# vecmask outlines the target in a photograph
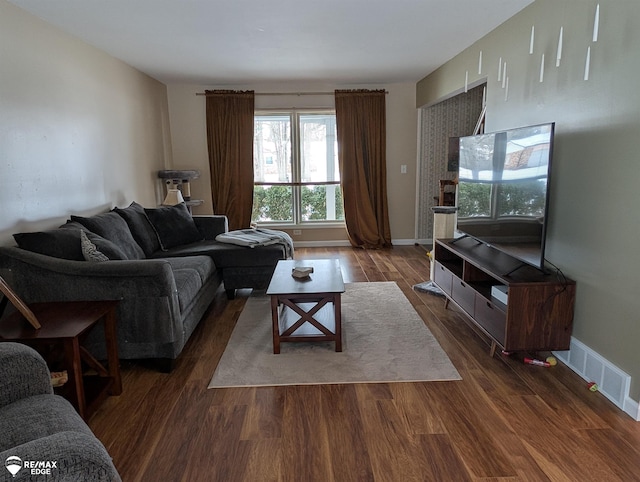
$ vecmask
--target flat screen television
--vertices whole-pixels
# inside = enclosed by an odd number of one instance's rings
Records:
[[[551,167],[555,123],[543,124],[460,138],[459,150],[457,231],[502,251],[521,261],[544,271],[544,256],[549,198],[549,179]]]

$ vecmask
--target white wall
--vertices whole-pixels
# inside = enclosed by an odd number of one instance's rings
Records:
[[[115,205],[124,206],[134,200],[152,207],[156,202],[156,172],[171,162],[166,86],[101,51],[43,22],[4,0],[0,0],[0,244],[13,244],[11,233],[54,227],[64,222],[71,213],[92,213],[108,209]]]
[[[205,109],[205,96],[195,96],[206,89],[220,88],[242,90],[253,90],[257,93],[264,92],[331,92],[337,88],[359,88],[386,89],[389,93],[386,100],[387,122],[387,157],[388,197],[391,234],[394,240],[413,240],[415,235],[416,152],[417,148],[417,111],[415,107],[415,83],[346,86],[298,84],[283,85],[261,85],[210,86],[177,84],[168,86],[169,107],[174,165],[174,169],[198,169],[201,173],[201,179],[192,183],[192,197],[205,200],[204,205],[194,209],[194,213],[206,214],[212,212],[206,134]],[[256,95],[256,109],[283,108],[334,108],[334,96],[298,96],[294,95],[274,96],[264,96]],[[324,242],[347,240],[343,229],[303,229],[303,233],[294,240],[307,242],[320,241]],[[407,164],[407,174],[400,174],[400,167]]]

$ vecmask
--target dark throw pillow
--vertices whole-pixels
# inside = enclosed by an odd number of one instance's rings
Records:
[[[124,219],[128,226],[135,240],[140,246],[148,257],[155,252],[161,249],[160,241],[156,232],[149,220],[144,210],[144,207],[133,201],[131,205],[125,208],[114,208],[114,211]]]
[[[54,229],[48,231],[24,233],[17,233],[13,235],[18,247],[33,252],[57,258],[80,261],[84,261],[84,257],[82,253],[80,241],[80,234],[78,230],[70,229]]]
[[[84,261],[85,257],[83,253],[81,238],[81,230],[71,225],[74,223],[69,223],[63,228],[40,232],[24,233],[18,233],[13,235],[19,247],[26,250],[58,258],[79,261]],[[111,260],[118,260],[127,259],[125,254],[113,243],[91,232],[85,232],[86,236],[96,247],[101,253]]]
[[[184,203],[181,203],[176,205],[144,210],[148,218],[155,230],[161,243],[162,249],[167,250],[177,246],[193,243],[204,239],[194,222],[190,212]]]
[[[64,225],[60,226],[60,229],[67,229],[79,231],[84,231],[89,240],[104,254],[111,260],[124,260],[128,259],[125,253],[114,243],[96,234],[89,231],[81,224],[74,221],[68,220]]]
[[[114,243],[126,255],[127,259],[141,259],[145,258],[145,253],[132,236],[131,232],[126,222],[121,216],[114,212],[108,212],[89,217],[71,216],[71,220],[82,225],[88,230]]]
[[[87,237],[96,247],[96,248],[110,260],[128,260],[127,255],[114,243],[94,233],[88,232],[85,231]]]

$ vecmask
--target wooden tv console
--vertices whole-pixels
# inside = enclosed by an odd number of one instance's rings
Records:
[[[575,296],[575,282],[553,273],[547,274],[483,243],[469,237],[461,239],[437,239],[434,251],[435,272],[433,281],[446,295],[445,307],[451,300],[468,316],[475,326],[491,339],[491,357],[497,346],[507,352],[524,351],[531,352],[569,349],[572,327]],[[507,286],[508,292],[507,305],[491,295],[493,285]]]

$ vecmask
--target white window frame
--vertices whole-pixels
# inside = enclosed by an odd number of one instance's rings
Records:
[[[319,228],[345,227],[345,220],[303,220],[301,211],[302,205],[301,195],[303,186],[324,186],[328,188],[332,186],[340,186],[340,181],[306,182],[301,182],[302,170],[301,139],[300,126],[300,117],[306,115],[335,115],[335,109],[297,109],[262,109],[254,111],[254,117],[271,115],[278,116],[289,115],[291,131],[291,144],[292,180],[288,182],[268,182],[254,181],[254,186],[272,186],[279,185],[292,187],[293,220],[289,222],[280,220],[276,221],[258,221],[259,224],[271,227],[290,227]],[[328,172],[335,172],[331,169],[336,166],[328,166]],[[330,198],[327,194],[327,204]]]

